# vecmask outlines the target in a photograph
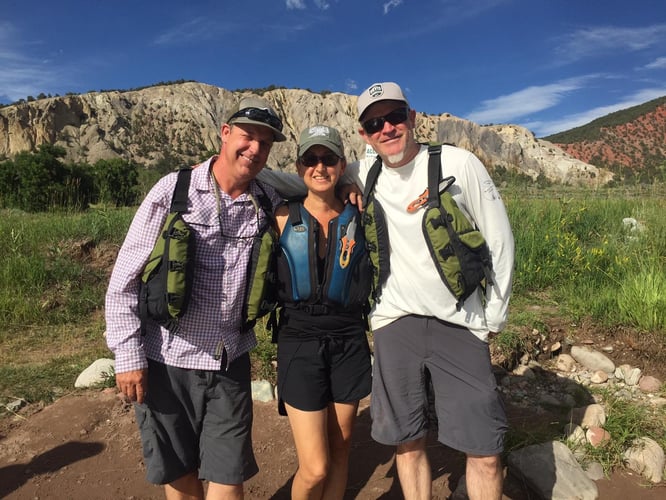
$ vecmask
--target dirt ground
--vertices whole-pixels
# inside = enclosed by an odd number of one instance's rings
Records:
[[[45,407],[30,405],[21,409],[18,416],[0,419],[0,498],[37,500],[48,499],[148,499],[163,498],[162,489],[145,482],[140,444],[132,407],[121,400],[113,388],[102,391],[76,391]],[[253,432],[254,448],[261,471],[245,485],[246,499],[288,499],[292,477],[297,467],[294,447],[287,419],[278,415],[276,404],[256,402]],[[642,368],[645,373],[666,381],[666,361],[663,340],[622,330],[610,332],[586,323],[573,325],[559,317],[550,320],[546,329],[547,339],[541,344],[566,343],[568,339],[597,348],[614,346],[610,356],[617,365],[625,363]],[[393,449],[374,442],[370,436],[369,397],[361,402],[355,428],[346,499],[402,499],[395,467]],[[666,496],[666,483],[656,486],[647,485],[644,480],[626,471],[617,471],[610,478],[597,481],[600,500],[663,500]],[[433,498],[448,499],[464,471],[463,455],[430,439],[429,449],[433,479]],[[553,424],[554,419],[535,404],[533,408],[507,407],[510,426],[530,431],[540,425]],[[506,475],[504,500],[534,500],[538,497],[512,475]]]
[[[113,390],[73,393],[30,415],[5,421],[0,429],[0,498],[15,499],[151,499],[164,497],[161,488],[145,482],[140,445],[132,408],[121,401]],[[246,483],[246,499],[288,499],[292,477],[297,465],[287,418],[278,416],[274,403],[255,403],[254,448],[260,468],[260,473]],[[369,398],[362,401],[356,426],[350,466],[350,475],[345,499],[402,499],[396,473],[392,449],[375,443],[370,437]],[[454,489],[463,471],[464,461],[459,453],[433,441],[429,448],[433,473],[433,493],[435,499],[447,499]],[[666,498],[666,487],[646,487],[640,479],[627,473],[616,473],[611,478],[598,481],[599,499],[610,500],[646,499],[654,500]],[[537,499],[535,495],[510,475],[505,482],[504,498],[516,500]],[[524,410],[510,411],[510,416],[525,421],[530,418]]]

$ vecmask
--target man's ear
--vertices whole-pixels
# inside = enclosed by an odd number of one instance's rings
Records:
[[[221,125],[220,131],[220,135],[222,142],[223,144],[229,135],[231,130],[231,126],[225,123]]]
[[[363,138],[365,142],[369,144],[369,143],[366,132],[365,131],[362,127],[359,127],[358,131],[359,135]]]
[[[415,110],[410,108],[409,111],[408,118],[409,116],[409,121],[411,122],[412,128],[415,128],[416,112]]]

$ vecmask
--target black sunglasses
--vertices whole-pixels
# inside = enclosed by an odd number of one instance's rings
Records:
[[[267,109],[249,107],[242,109],[232,115],[228,121],[230,122],[235,118],[245,117],[251,120],[260,122],[268,125],[281,132],[283,127],[283,123],[277,116]]]
[[[404,122],[408,119],[409,112],[409,108],[404,107],[402,108],[398,108],[383,116],[372,118],[365,121],[361,124],[366,133],[373,134],[382,130],[386,122],[388,122],[392,125],[397,125]]]
[[[321,162],[324,166],[328,167],[335,166],[338,162],[340,160],[339,156],[333,153],[330,153],[320,156],[313,154],[306,154],[300,158],[300,162],[303,166],[308,167],[313,167],[317,165]]]

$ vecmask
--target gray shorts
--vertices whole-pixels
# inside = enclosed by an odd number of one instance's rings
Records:
[[[135,404],[135,412],[141,435],[147,480],[155,484],[167,484],[187,474],[198,470],[200,479],[222,484],[232,485],[241,484],[259,471],[252,449],[251,430],[253,417],[251,391],[249,354],[245,354],[231,363],[227,371],[219,371],[184,369],[149,360],[147,396],[143,404]]]
[[[372,438],[383,444],[395,445],[419,439],[428,432],[428,398],[429,386],[434,390],[435,407],[438,423],[438,439],[441,443],[468,454],[487,456],[502,453],[507,423],[503,402],[498,392],[491,366],[488,345],[465,328],[447,323],[435,318],[411,315],[401,318],[374,332],[374,350],[373,383],[371,400]]]

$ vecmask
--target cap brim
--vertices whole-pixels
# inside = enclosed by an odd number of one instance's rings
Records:
[[[250,119],[246,117],[239,117],[235,118],[229,122],[230,126],[232,124],[240,123],[256,125],[268,128],[273,132],[275,142],[282,142],[286,141],[286,136],[279,130],[273,127],[266,123],[259,121]]]

